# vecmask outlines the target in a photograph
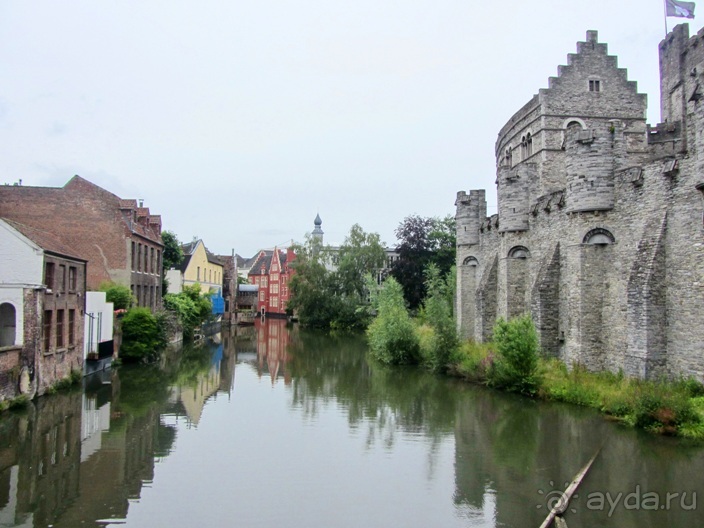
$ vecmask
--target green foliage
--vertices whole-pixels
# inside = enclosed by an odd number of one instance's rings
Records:
[[[168,292],[168,288],[169,284],[166,278],[166,271],[172,268],[178,268],[181,264],[183,262],[184,256],[180,243],[175,233],[171,231],[162,231],[161,235],[164,246],[162,257],[162,295],[166,295]]]
[[[365,295],[365,275],[373,275],[385,265],[386,253],[377,233],[365,233],[361,226],[355,223],[339,249],[338,255],[339,259],[336,274],[336,278],[344,295],[355,297],[360,301]]]
[[[692,378],[669,381],[646,381],[625,377],[622,372],[591,372],[581,365],[573,365],[571,369],[555,358],[548,359],[538,358],[539,386],[536,394],[543,399],[565,402],[597,409],[615,419],[656,433],[674,435],[697,440],[704,440],[704,398],[702,384]],[[480,344],[466,342],[461,344],[451,359],[451,373],[474,382],[484,383],[491,380],[491,376],[496,374],[493,344]],[[504,389],[514,390],[513,386],[505,384]]]
[[[420,307],[426,294],[426,288],[424,278],[424,272],[429,264],[434,264],[440,270],[440,274],[443,278],[449,273],[455,261],[456,247],[455,221],[453,217],[449,216],[443,219],[435,218],[426,218],[415,215],[411,215],[403,220],[395,232],[399,244],[398,248],[399,258],[392,266],[391,274],[402,285],[405,298],[411,309],[415,310]]]
[[[329,248],[321,246],[317,240],[309,236],[306,243],[295,247],[296,258],[292,265],[295,272],[290,283],[291,295],[287,309],[296,313],[301,324],[305,326],[324,329],[347,330],[365,329],[369,323],[371,315],[368,299],[368,276],[377,272],[383,265],[385,258],[385,251],[376,233],[365,233],[359,225],[355,224],[337,252],[333,252]],[[331,263],[336,258],[336,270]]]
[[[162,257],[163,269],[166,270],[180,266],[183,260],[184,256],[180,243],[175,233],[171,231],[162,231],[161,235],[164,246]]]
[[[497,322],[494,328],[494,342],[496,349],[496,357],[489,374],[489,384],[495,387],[502,388],[511,392],[516,392],[531,396],[536,394],[539,388],[540,378],[538,369],[539,357],[539,344],[536,330],[529,315],[525,315],[508,321],[501,319]]]
[[[106,292],[106,301],[114,303],[114,310],[127,310],[135,304],[135,300],[129,287],[111,282],[105,282],[100,284],[99,291]]]
[[[685,391],[674,390],[670,384],[664,383],[642,383],[635,392],[634,421],[636,426],[657,431],[666,434],[675,434],[678,426],[687,423],[695,423],[699,421],[699,417],[689,396]]]
[[[164,308],[169,311],[176,313],[180,323],[183,328],[184,338],[188,339],[192,338],[196,329],[202,324],[209,319],[212,313],[212,304],[209,294],[202,294],[200,285],[198,283],[188,286],[184,286],[183,291],[178,294],[168,294],[163,297]]]
[[[450,358],[454,353],[459,344],[452,312],[452,297],[448,295],[448,291],[452,291],[452,285],[441,277],[440,270],[435,264],[431,263],[425,270],[425,282],[427,294],[423,307],[422,315],[427,324],[433,329],[432,338],[422,342],[421,353],[424,364],[436,372],[445,372],[449,365]]]
[[[492,343],[476,343],[472,341],[466,341],[459,346],[452,355],[450,359],[451,364],[450,369],[451,373],[475,383],[487,383],[490,370],[491,370],[493,365],[495,354]]]
[[[391,277],[385,282],[379,294],[378,305],[378,314],[367,330],[368,341],[372,355],[381,362],[387,364],[399,364],[416,363],[420,357],[419,339],[405,305],[402,288],[396,280]]]
[[[148,308],[133,308],[122,318],[122,343],[120,349],[120,355],[123,361],[147,361],[155,359],[159,353],[159,349],[165,345],[163,338],[163,332],[158,323],[157,319]]]

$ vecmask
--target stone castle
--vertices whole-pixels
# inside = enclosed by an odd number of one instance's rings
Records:
[[[692,376],[704,381],[704,29],[690,39],[688,25],[680,24],[659,44],[662,125],[646,126],[646,96],[641,93],[593,31],[588,31],[585,39],[544,88],[511,117],[499,133],[496,145],[498,214],[487,217],[485,190],[458,191],[456,202],[457,238],[457,320],[461,336],[481,341],[489,339],[496,320],[529,313],[535,322],[544,354],[595,370],[622,371],[628,375],[651,379],[661,376]]]

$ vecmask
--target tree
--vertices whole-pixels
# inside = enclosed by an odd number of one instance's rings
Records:
[[[360,225],[355,223],[339,249],[339,261],[337,273],[342,290],[346,295],[353,296],[360,298],[366,297],[365,288],[365,277],[368,273],[373,275],[384,266],[386,255],[384,247],[377,233],[365,233]]]
[[[160,348],[165,345],[165,341],[162,330],[159,326],[157,319],[148,308],[132,308],[126,314],[122,320],[122,343],[120,349],[120,357],[128,361],[147,361],[158,357]]]
[[[418,362],[420,352],[418,339],[413,322],[405,307],[402,288],[394,278],[390,277],[384,283],[379,293],[378,302],[378,314],[367,330],[368,341],[372,355],[381,362],[387,364],[405,364]]]
[[[176,313],[183,328],[183,333],[185,338],[191,338],[195,330],[209,318],[212,312],[212,303],[210,299],[210,295],[201,293],[201,289],[200,284],[196,283],[192,285],[184,286],[183,290],[178,294],[168,294],[164,296],[164,307],[168,310]]]
[[[162,255],[162,294],[166,295],[168,291],[168,282],[166,279],[166,273],[169,269],[178,267],[183,262],[184,256],[180,243],[175,233],[168,231],[162,231],[161,235],[164,248]]]
[[[376,272],[384,265],[385,251],[377,233],[366,233],[359,225],[355,224],[338,251],[322,246],[316,238],[308,237],[305,244],[295,247],[296,259],[292,265],[295,271],[290,284],[291,297],[287,309],[296,312],[301,323],[307,326],[330,329],[339,329],[348,330],[365,328],[369,322],[370,316],[366,288],[365,275]]]
[[[540,384],[539,359],[540,348],[536,330],[530,315],[526,314],[520,317],[507,321],[502,318],[498,320],[493,330],[493,338],[497,353],[496,358],[489,373],[489,384],[509,391],[522,393],[531,396],[535,394]]]
[[[184,256],[180,243],[175,233],[171,231],[162,231],[161,235],[164,246],[162,261],[164,270],[166,270],[177,267],[182,263]]]
[[[100,283],[99,290],[106,293],[106,302],[113,302],[113,310],[127,310],[134,304],[135,300],[129,287],[111,282]]]
[[[418,215],[411,215],[403,220],[395,232],[399,244],[397,248],[400,258],[393,263],[391,273],[402,286],[406,301],[411,309],[416,309],[421,305],[426,293],[424,272],[428,265],[434,263],[438,268],[443,279],[454,265],[456,252],[455,245],[455,219],[449,215],[443,219],[437,218],[425,218]]]
[[[444,218],[433,218],[431,230],[428,235],[432,254],[431,258],[431,262],[437,266],[441,277],[446,277],[455,264],[456,256],[456,222],[453,216],[449,215]]]
[[[427,295],[424,300],[422,315],[426,322],[432,329],[432,334],[428,348],[424,354],[424,360],[428,367],[437,372],[443,372],[447,369],[451,356],[455,351],[459,344],[454,321],[452,307],[452,292],[454,288],[454,273],[448,273],[444,280],[441,276],[439,267],[434,263],[430,263],[425,271]]]

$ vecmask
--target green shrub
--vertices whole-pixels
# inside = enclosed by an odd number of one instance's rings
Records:
[[[636,426],[648,429],[654,429],[665,434],[675,434],[678,426],[686,423],[695,424],[699,422],[700,418],[689,395],[683,391],[674,389],[672,384],[664,383],[641,382],[635,393],[634,418]]]
[[[163,334],[157,319],[148,308],[132,308],[125,315],[122,320],[122,343],[120,349],[120,357],[126,361],[146,361],[154,359],[158,356],[160,348],[164,347]]]
[[[212,312],[212,303],[208,294],[202,294],[200,285],[197,283],[192,285],[184,287],[182,292],[178,294],[168,294],[163,297],[163,303],[166,310],[173,312],[177,315],[179,322],[183,328],[183,333],[185,338],[191,338],[197,328],[211,316]]]
[[[484,383],[488,381],[488,374],[493,365],[495,354],[492,343],[476,343],[472,341],[465,341],[455,350],[450,359],[451,365],[451,372],[456,375],[473,382]]]
[[[378,314],[367,330],[369,344],[372,355],[378,360],[386,364],[404,364],[417,362],[419,358],[419,342],[413,323],[405,307],[402,288],[394,278],[388,278],[380,292],[378,302]]]
[[[427,292],[422,311],[422,318],[433,330],[432,338],[427,340],[427,344],[421,349],[421,356],[425,365],[435,372],[444,372],[448,369],[451,357],[457,348],[459,343],[452,312],[451,297],[448,293],[452,291],[452,285],[447,283],[440,275],[440,269],[431,263],[425,270],[425,287]]]
[[[539,361],[539,347],[537,333],[529,314],[507,321],[500,319],[494,327],[494,344],[496,348],[496,358],[489,372],[489,384],[495,387],[532,396],[538,392],[540,378],[538,369]]]
[[[106,293],[106,302],[112,302],[114,305],[114,310],[129,309],[134,303],[134,298],[129,287],[110,282],[105,282],[100,285],[99,290]]]

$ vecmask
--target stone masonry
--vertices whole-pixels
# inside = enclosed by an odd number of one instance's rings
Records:
[[[650,379],[662,376],[692,376],[704,380],[704,29],[690,39],[688,25],[680,24],[659,44],[662,125],[646,126],[646,100],[594,32],[590,31],[549,83],[504,125],[496,143],[498,214],[487,218],[485,190],[457,193],[457,322],[461,336],[479,341],[489,339],[495,320],[530,313],[536,325],[543,353],[594,370],[624,371],[627,375]]]

